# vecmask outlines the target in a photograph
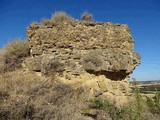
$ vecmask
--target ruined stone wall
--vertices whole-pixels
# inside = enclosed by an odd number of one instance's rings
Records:
[[[127,25],[120,24],[104,23],[93,22],[73,20],[67,21],[61,21],[56,23],[51,21],[46,22],[41,24],[33,23],[27,28],[27,33],[29,44],[31,49],[31,53],[32,57],[26,59],[25,64],[29,70],[38,72],[44,75],[55,75],[59,76],[59,80],[64,83],[71,84],[72,87],[77,90],[79,88],[83,87],[85,93],[89,93],[88,97],[100,97],[108,100],[112,102],[118,101],[116,105],[120,104],[121,105],[127,101],[129,94],[129,82],[128,84],[130,74],[132,73],[136,66],[140,64],[140,58],[139,54],[134,52],[134,40],[133,40],[129,29]]]
[[[38,24],[32,23],[27,29],[27,34],[29,42],[31,48],[31,52],[32,56],[39,56],[48,54],[52,55],[52,58],[64,64],[64,70],[70,72],[73,74],[80,74],[86,71],[93,74],[105,74],[108,78],[118,80],[124,79],[125,77],[129,75],[140,62],[139,54],[133,52],[134,42],[131,35],[130,31],[127,25],[107,23],[102,23],[90,22],[73,20],[68,22],[64,21],[60,23],[55,24],[51,24],[51,21],[47,24]]]

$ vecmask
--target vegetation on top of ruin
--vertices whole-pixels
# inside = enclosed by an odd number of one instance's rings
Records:
[[[51,20],[52,21],[56,23],[57,23],[65,21],[69,21],[73,19],[73,18],[68,15],[67,13],[63,12],[56,12],[52,15]]]
[[[93,15],[91,13],[85,12],[83,14],[82,12],[81,18],[82,20],[87,21],[93,21]]]

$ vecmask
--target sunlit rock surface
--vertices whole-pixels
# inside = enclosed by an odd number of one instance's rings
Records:
[[[116,24],[108,23],[92,22],[73,20],[63,21],[56,23],[52,23],[52,21],[48,21],[47,24],[42,24],[32,23],[27,29],[27,33],[29,44],[30,45],[32,58],[25,59],[25,63],[29,70],[42,73],[42,75],[54,75],[59,76],[59,81],[73,85],[73,83],[75,88],[84,86],[85,89],[89,95],[88,97],[102,97],[103,99],[107,99],[114,102],[118,105],[126,102],[130,90],[129,87],[128,82],[130,74],[132,73],[136,66],[140,64],[140,55],[134,52],[134,41],[131,35],[130,30],[127,25],[121,24]]]

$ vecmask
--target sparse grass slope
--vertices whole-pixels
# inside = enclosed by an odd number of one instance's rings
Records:
[[[48,78],[44,78],[34,73],[17,70],[16,71],[10,72],[5,73],[0,75],[0,120],[24,120],[28,119],[33,120],[52,120],[50,119],[57,120],[84,120],[88,118],[82,115],[81,114],[81,108],[85,107],[84,101],[83,103],[79,97],[80,95],[75,93],[70,86],[58,82],[54,79]]]

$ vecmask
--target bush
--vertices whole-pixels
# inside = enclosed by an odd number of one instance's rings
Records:
[[[145,98],[147,98],[146,103],[149,109],[149,111],[154,112],[155,112],[155,108],[156,108],[154,100],[148,97]]]
[[[154,97],[152,102],[153,102],[152,106],[150,107],[149,105],[151,104],[148,104],[149,107],[151,112],[153,113],[160,114],[160,93],[158,92],[156,92],[155,97]],[[149,101],[149,103],[150,103],[150,102]]]
[[[141,108],[145,108],[144,104],[141,103],[141,100],[139,104],[136,100],[129,103],[128,106],[122,108],[118,108],[114,106],[114,105],[110,103],[106,100],[100,99],[101,98],[97,98],[91,101],[91,103],[90,108],[98,110],[105,110],[113,120],[144,120],[143,118],[145,118],[145,119],[146,120],[150,120],[151,116],[150,118],[146,118],[144,117],[149,114],[151,113],[146,112],[148,111]],[[152,120],[156,120],[155,118]],[[98,117],[98,114],[97,115]]]
[[[29,56],[29,51],[30,51],[28,43],[26,41],[18,40],[20,39],[16,40],[15,40],[9,43],[1,50],[0,55],[0,71],[3,72],[10,71],[15,69],[19,67],[20,67],[21,62],[22,62],[25,57]]]
[[[147,106],[145,101],[140,94],[140,92],[135,82],[135,86],[133,87],[135,87],[133,91],[133,100],[131,100],[129,104],[125,109],[125,117],[126,115],[128,119],[129,118],[133,120],[135,119],[137,120],[141,120],[141,118],[148,114],[149,110],[148,112],[148,106]]]
[[[55,13],[54,13],[51,19],[51,22],[56,23],[60,23],[65,21],[69,21],[73,19],[74,18],[72,18],[69,16],[64,12],[57,12]]]
[[[104,110],[108,113],[113,120],[123,120],[123,111],[122,110],[117,108],[112,104],[110,103],[106,100],[104,100],[100,98],[96,98],[93,100],[91,100],[91,104],[92,103],[90,107],[93,108],[97,109]]]
[[[85,12],[81,15],[81,19],[85,21],[92,21],[93,19],[93,15],[87,12]]]

